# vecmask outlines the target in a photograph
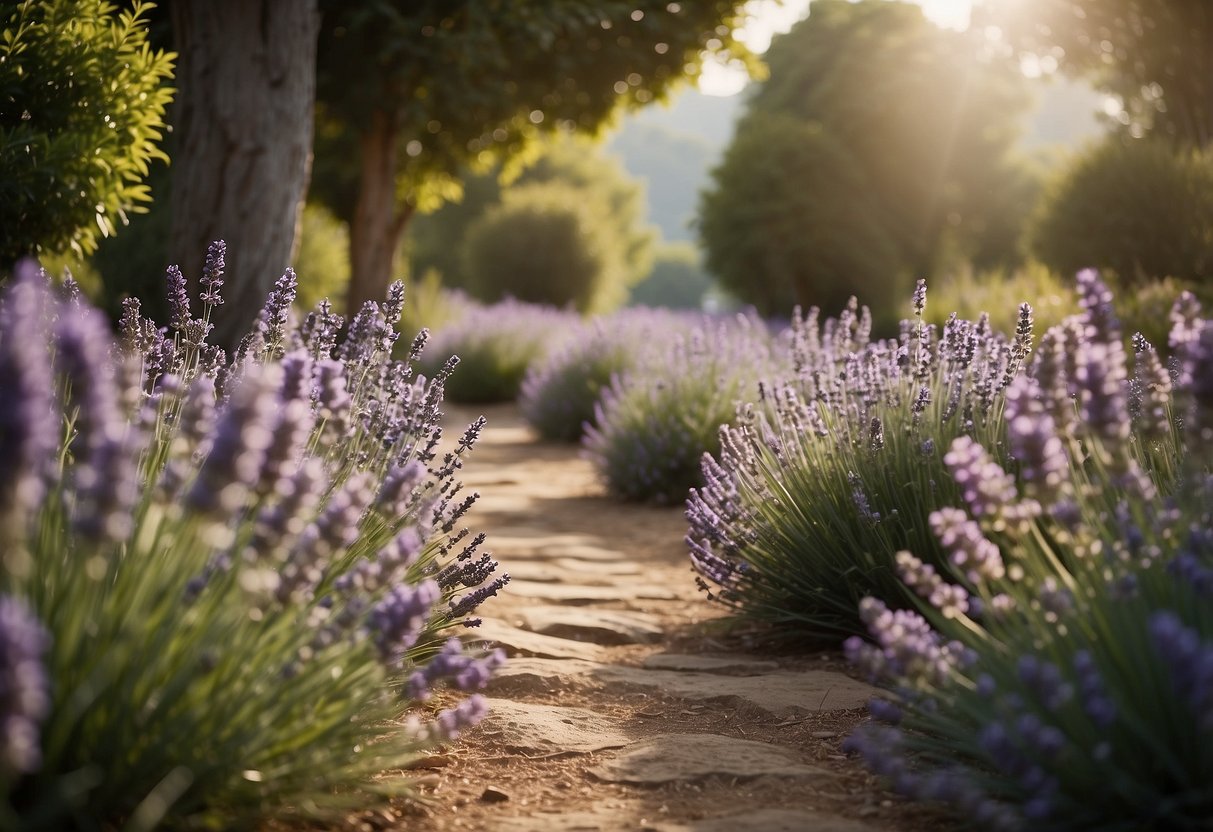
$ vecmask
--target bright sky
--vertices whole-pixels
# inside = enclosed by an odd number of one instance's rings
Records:
[[[810,0],[785,0],[781,3],[771,0],[752,0],[752,20],[738,35],[755,52],[765,52],[774,34],[785,32],[805,15]],[[718,63],[707,63],[698,83],[700,90],[708,94],[725,96],[737,93],[745,86],[748,80],[744,72]],[[941,26],[958,29],[968,28],[972,0],[911,0],[922,6],[927,17]]]

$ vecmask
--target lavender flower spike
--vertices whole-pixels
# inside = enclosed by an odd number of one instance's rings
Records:
[[[42,658],[50,645],[50,636],[21,600],[0,595],[0,774],[33,772],[39,768],[41,761],[39,728],[50,707],[49,684]]]
[[[206,257],[202,277],[200,282],[202,290],[199,298],[203,304],[209,306],[220,306],[223,302],[221,295],[225,265],[226,243],[221,240],[210,243]]]

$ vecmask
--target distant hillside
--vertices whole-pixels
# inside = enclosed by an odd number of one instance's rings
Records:
[[[710,171],[731,139],[734,122],[740,111],[742,96],[721,97],[705,95],[692,89],[682,92],[669,106],[653,105],[628,116],[606,142],[607,150],[619,157],[628,173],[646,181],[650,220],[659,227],[667,240],[694,240],[694,233],[687,227],[695,212],[699,191],[706,185]]]

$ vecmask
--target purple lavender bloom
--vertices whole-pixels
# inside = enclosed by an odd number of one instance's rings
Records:
[[[919,680],[931,685],[944,685],[956,667],[969,661],[963,647],[954,643],[945,644],[940,637],[918,613],[907,610],[891,610],[878,599],[867,597],[860,602],[860,617],[877,644],[871,645],[856,637],[849,638],[843,645],[848,660],[862,668],[872,679]]]
[[[414,491],[423,481],[427,473],[425,466],[416,459],[403,465],[392,465],[384,479],[375,500],[375,507],[388,518],[395,518],[405,515],[415,499]]]
[[[223,301],[221,294],[225,264],[226,245],[224,241],[219,240],[213,242],[209,245],[200,282],[201,288],[200,300],[204,305],[213,307],[221,305]]]
[[[1200,729],[1206,731],[1213,729],[1213,645],[1202,641],[1198,632],[1184,625],[1178,615],[1170,611],[1161,611],[1151,615],[1148,625],[1151,640],[1170,673],[1172,686],[1178,698],[1186,704],[1197,717]]]
[[[297,544],[290,549],[288,557],[279,570],[279,581],[275,595],[281,603],[309,597],[329,567],[334,556],[350,547],[358,538],[360,521],[373,499],[373,476],[365,471],[351,476],[333,493],[317,518],[305,528]]]
[[[272,440],[272,424],[279,404],[275,395],[281,379],[266,370],[250,370],[236,389],[227,405],[219,415],[208,454],[200,467],[195,481],[185,498],[187,505],[202,512],[229,519],[244,512],[247,493],[257,484],[268,448]]]
[[[367,625],[373,642],[378,649],[383,660],[389,664],[395,665],[407,650],[415,644],[441,595],[441,590],[436,582],[428,580],[416,585],[400,585],[392,589],[368,614]]]
[[[24,261],[16,267],[14,278],[0,301],[0,518],[22,518],[40,503],[45,489],[48,461],[54,458],[54,450],[58,445],[61,419],[54,404],[54,383],[48,347],[47,320],[50,313],[50,297],[45,283],[38,278],[32,261]]]
[[[1042,401],[1043,395],[1037,380],[1022,375],[1007,388],[1005,416],[1011,455],[1019,465],[1019,476],[1028,494],[1042,501],[1050,501],[1055,498],[1068,477],[1069,461],[1063,444],[1056,434],[1053,420]]]
[[[1170,434],[1171,428],[1170,410],[1172,387],[1171,375],[1156,352],[1153,348],[1143,348],[1137,352],[1135,364],[1135,379],[1138,398],[1137,415],[1135,420],[1140,434],[1147,438],[1160,438]]]
[[[22,774],[36,771],[41,763],[40,725],[51,709],[50,687],[42,657],[51,646],[51,637],[21,599],[0,595],[0,774]]]
[[[961,570],[970,584],[977,585],[984,581],[1001,579],[1005,574],[1005,566],[1000,552],[997,546],[984,537],[978,524],[960,510],[952,507],[945,507],[929,514],[929,525],[940,544],[949,554],[950,562]]]
[[[510,582],[510,575],[504,572],[501,576],[486,584],[461,596],[453,597],[450,602],[450,608],[448,612],[448,618],[452,620],[460,618],[471,613],[490,597],[493,597]]]
[[[440,711],[436,718],[431,731],[431,738],[441,740],[452,740],[458,738],[462,731],[479,723],[488,713],[487,701],[480,694],[474,694],[453,708]]]
[[[65,404],[66,411],[76,410],[75,437],[72,442],[72,454],[86,461],[97,446],[106,441],[108,437],[124,428],[126,420],[120,409],[118,393],[114,384],[113,366],[107,359],[112,346],[108,325],[98,311],[84,307],[62,309],[55,326],[56,365],[68,384],[68,400]]]
[[[434,684],[443,679],[450,679],[459,691],[470,692],[482,689],[486,686],[494,671],[505,663],[505,652],[499,648],[481,656],[470,655],[464,652],[461,640],[452,636],[428,663],[411,674],[406,689],[408,698],[425,701],[430,698]]]
[[[954,439],[944,460],[955,481],[960,488],[967,506],[975,517],[993,517],[1005,511],[1017,501],[1018,497],[1013,478],[991,459],[985,449],[969,436],[962,435]]]
[[[969,594],[961,587],[944,581],[932,566],[924,562],[906,551],[899,551],[895,557],[896,570],[903,583],[920,597],[927,599],[932,606],[941,611],[945,618],[954,618],[969,611]]]
[[[166,272],[167,293],[171,327],[178,332],[184,332],[192,319],[186,279],[178,266],[170,265]]]

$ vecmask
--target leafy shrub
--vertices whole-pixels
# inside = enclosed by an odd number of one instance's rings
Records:
[[[1091,272],[1081,284],[1085,312],[1081,327],[1066,333],[1067,354],[1042,350],[1032,378],[1017,378],[1007,396],[1008,439],[1022,489],[976,444],[953,444],[952,476],[963,486],[964,501],[935,511],[928,520],[950,555],[934,572],[908,551],[897,555],[901,577],[917,596],[917,612],[891,612],[879,599],[866,598],[860,610],[876,644],[849,641],[848,653],[891,688],[871,709],[880,722],[863,727],[849,742],[906,796],[954,804],[973,823],[990,829],[1204,829],[1213,815],[1213,722],[1210,718],[1213,672],[1213,515],[1213,456],[1213,322],[1198,320],[1190,295],[1177,305],[1171,344],[1179,359],[1176,389],[1156,352],[1141,345],[1132,382],[1108,293]]]
[[[170,268],[171,329],[161,330],[128,300],[117,345],[101,317],[77,297],[62,301],[34,274],[18,274],[0,300],[0,465],[0,539],[5,569],[0,570],[0,815],[6,828],[232,828],[274,815],[318,815],[372,805],[408,785],[376,777],[479,718],[485,702],[473,695],[434,715],[421,705],[446,677],[466,691],[481,686],[501,656],[466,654],[450,631],[509,578],[490,579],[496,562],[473,556],[479,537],[457,559],[451,553],[468,531],[454,531],[471,502],[457,500],[453,477],[481,425],[473,424],[451,455],[435,459],[443,376],[427,381],[414,377],[406,363],[388,361],[403,288],[396,284],[384,305],[368,304],[353,321],[348,340],[336,343],[342,320],[320,308],[298,327],[287,324],[294,275],[284,274],[233,361],[205,342],[222,281],[223,245],[208,254],[201,318],[193,317],[180,271]]]
[[[1031,246],[1036,257],[1060,273],[1069,274],[1086,267],[1112,268],[1118,275],[1122,285],[1127,286],[1167,276],[1188,280],[1208,277],[1213,271],[1213,162],[1202,154],[1176,151],[1156,141],[1113,139],[1080,157],[1047,191],[1032,230]]]
[[[689,488],[700,483],[699,462],[705,453],[718,452],[721,426],[732,420],[739,402],[755,397],[758,381],[774,361],[769,337],[756,320],[740,317],[734,322],[706,322],[688,336],[676,337],[668,347],[635,370],[616,377],[604,391],[595,413],[595,423],[587,428],[583,444],[608,492],[620,499],[668,504],[684,499]]]
[[[447,381],[446,393],[454,402],[487,403],[512,401],[519,397],[523,380],[529,368],[544,357],[577,321],[576,316],[553,308],[509,299],[490,306],[472,306],[464,314],[435,334],[430,353],[458,356],[460,370]],[[423,362],[422,367],[429,372],[437,372],[440,367],[436,362]]]
[[[646,356],[658,351],[657,345],[692,327],[692,319],[645,309],[631,309],[598,319],[571,333],[558,348],[530,367],[522,383],[520,403],[524,418],[545,439],[568,442],[579,441],[588,425],[592,424],[603,392],[613,378],[642,366]]]
[[[983,314],[988,315],[991,329],[1002,333],[1014,332],[1018,321],[1018,304],[1028,299],[1031,303],[1035,330],[1043,332],[1080,310],[1071,279],[1064,280],[1038,263],[1010,272],[976,272],[971,269],[960,269],[931,283],[931,301],[924,313],[924,320],[938,327],[944,326],[949,316],[954,313],[958,318],[975,321]]]
[[[713,285],[712,277],[702,267],[700,253],[694,245],[684,241],[661,245],[655,253],[653,266],[647,277],[632,288],[628,303],[657,307],[697,310],[702,308],[708,291]]]
[[[115,234],[115,224],[149,198],[142,182],[151,161],[166,158],[157,147],[172,91],[163,83],[171,76],[173,55],[150,50],[143,17],[148,5],[135,1],[130,11],[118,12],[115,4],[98,0],[38,0],[6,4],[0,20],[0,167],[5,173],[0,182],[0,267],[7,268],[23,255],[45,252],[56,255],[70,247],[82,255],[94,250],[98,237]]]
[[[610,225],[600,222],[597,214],[578,190],[555,182],[514,188],[505,194],[502,203],[491,208],[468,230],[466,240],[466,273],[472,295],[494,301],[510,296],[526,302],[550,304],[559,307],[572,306],[582,312],[605,311],[619,305],[626,296],[626,276],[620,254],[621,241],[616,238]]]
[[[713,189],[701,194],[699,229],[710,271],[719,276],[722,286],[764,314],[784,314],[797,303],[834,308],[844,304],[857,284],[872,299],[896,295],[901,268],[894,243],[878,225],[878,203],[863,172],[842,144],[815,125],[785,115],[752,116],[738,133],[713,175]]]
[[[293,260],[299,287],[297,303],[302,309],[313,309],[321,300],[329,299],[336,310],[342,311],[345,292],[350,277],[348,228],[331,212],[321,204],[307,203],[303,210],[298,242],[298,251]],[[410,283],[405,292],[415,289]]]
[[[782,636],[823,640],[863,631],[856,604],[868,592],[894,598],[900,590],[892,559],[899,548],[913,547],[928,564],[946,559],[946,551],[935,543],[924,521],[931,511],[957,498],[957,487],[947,476],[944,453],[955,436],[972,435],[986,442],[1002,435],[1002,391],[1018,373],[1031,339],[1030,309],[1024,303],[1015,342],[991,331],[985,317],[974,323],[952,317],[941,331],[918,318],[904,325],[898,340],[870,341],[871,319],[853,300],[838,318],[819,323],[816,309],[793,321],[792,359],[796,375],[768,387],[763,407],[747,407],[736,425],[723,431],[722,450],[703,460],[703,486],[690,494],[687,510],[691,557],[702,587],[742,617],[778,624]],[[920,315],[925,305],[925,286],[920,282],[914,306]]]

